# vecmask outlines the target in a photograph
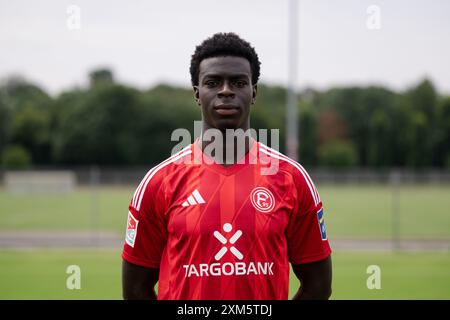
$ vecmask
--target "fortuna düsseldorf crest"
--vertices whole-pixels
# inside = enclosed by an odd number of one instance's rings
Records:
[[[271,212],[275,205],[275,199],[271,191],[266,188],[262,187],[258,187],[254,189],[253,189],[250,196],[252,205],[259,211],[265,213]]]

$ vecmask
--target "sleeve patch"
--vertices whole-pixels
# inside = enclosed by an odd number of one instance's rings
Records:
[[[131,212],[129,210],[128,215],[127,223],[126,236],[125,241],[129,246],[134,247],[137,231],[139,221],[135,218]]]
[[[323,212],[323,208],[322,208],[317,212],[317,216],[320,230],[321,234],[322,241],[323,241],[327,240],[327,236],[326,233],[324,217]]]

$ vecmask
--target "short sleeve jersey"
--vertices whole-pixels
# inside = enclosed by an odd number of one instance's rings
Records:
[[[144,177],[135,192],[129,206],[126,235],[122,256],[128,262],[150,268],[160,268],[157,299],[224,299],[231,300],[240,299],[257,300],[288,299],[289,264],[302,264],[326,259],[332,252],[326,234],[322,201],[310,177],[301,164],[255,140],[250,150],[238,163],[226,167],[213,161],[202,152],[196,139],[194,143],[152,168]]]

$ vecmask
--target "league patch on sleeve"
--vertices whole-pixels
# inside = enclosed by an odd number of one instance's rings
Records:
[[[125,241],[129,246],[134,247],[135,239],[136,239],[138,223],[139,221],[134,217],[130,211],[129,210],[127,222],[126,237]]]
[[[321,235],[323,241],[327,240],[327,237],[326,232],[324,219],[323,212],[323,208],[321,208],[317,213],[318,220],[320,229]]]

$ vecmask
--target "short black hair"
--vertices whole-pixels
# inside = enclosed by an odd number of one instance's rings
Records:
[[[191,82],[193,86],[197,86],[199,82],[199,71],[201,61],[207,58],[222,56],[232,56],[246,58],[250,64],[252,76],[252,84],[257,84],[260,74],[260,62],[257,54],[254,48],[246,41],[241,38],[236,34],[232,32],[228,33],[216,33],[211,37],[203,41],[200,45],[196,46],[195,52],[191,57],[190,71],[191,77]]]

